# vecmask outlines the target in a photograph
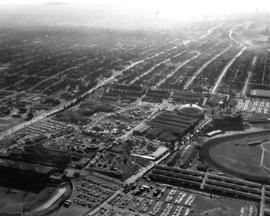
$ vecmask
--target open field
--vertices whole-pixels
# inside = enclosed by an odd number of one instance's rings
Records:
[[[12,118],[6,119],[2,118],[2,120],[0,117],[0,132],[8,129],[22,122],[24,121],[21,119]]]
[[[269,169],[269,164],[266,158],[266,154],[270,155],[263,147],[265,144],[269,145],[269,140],[270,138],[269,131],[265,131],[261,132],[249,133],[238,135],[227,136],[210,140],[205,144],[201,150],[201,155],[208,164],[227,174],[258,182],[269,182],[269,178],[270,174]]]

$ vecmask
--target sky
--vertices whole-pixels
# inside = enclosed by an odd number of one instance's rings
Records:
[[[219,17],[225,15],[245,12],[258,11],[270,11],[270,0],[0,0],[0,19],[6,23],[19,22],[31,22],[29,21],[44,23],[76,24],[89,25],[125,25],[130,25],[131,22],[135,22],[138,24],[147,23],[153,25],[157,25],[161,20],[180,21],[186,21],[212,17]]]

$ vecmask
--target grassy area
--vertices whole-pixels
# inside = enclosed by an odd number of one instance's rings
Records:
[[[262,154],[262,150],[260,146],[256,146],[248,147],[239,145],[235,145],[238,144],[240,140],[234,140],[236,141],[226,142],[219,145],[218,145],[210,150],[210,153],[212,158],[225,166],[238,172],[252,173],[256,175],[263,175],[258,167],[260,166],[260,162]]]
[[[0,118],[0,131],[3,131],[8,129],[24,121],[23,119],[16,119],[10,118],[6,119]]]
[[[203,147],[200,153],[206,162],[210,165],[226,173],[254,181],[263,182],[269,182],[270,172],[263,168],[268,161],[268,153],[267,151],[269,147],[266,148],[262,145],[268,145],[267,142],[269,142],[270,137],[267,131],[262,131],[260,132],[249,133],[241,134],[235,134],[230,136],[222,137],[210,140]],[[263,155],[263,148],[267,149],[266,150]],[[262,158],[264,154],[266,158]]]

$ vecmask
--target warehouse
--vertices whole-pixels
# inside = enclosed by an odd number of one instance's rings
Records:
[[[270,90],[258,89],[253,89],[251,90],[250,91],[250,96],[253,97],[257,97],[261,98],[270,99]]]
[[[163,111],[154,118],[149,122],[147,124],[152,127],[151,130],[146,131],[147,136],[153,138],[157,137],[161,140],[165,140],[164,141],[168,140],[167,137],[169,138],[169,142],[175,142],[177,138],[181,138],[183,136],[187,133],[193,130],[193,129],[201,119],[202,117],[201,112],[197,115],[188,116],[183,113],[179,113],[168,111]],[[187,109],[187,107],[184,108]],[[193,106],[192,109],[194,108]]]

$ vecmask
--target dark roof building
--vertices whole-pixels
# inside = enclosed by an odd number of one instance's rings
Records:
[[[184,107],[183,110],[177,113],[176,112],[164,111],[162,112],[154,118],[149,122],[147,124],[152,127],[150,129],[146,131],[146,135],[151,138],[158,138],[164,141],[172,142],[179,138],[183,136],[194,128],[202,117],[203,117],[202,112],[202,110],[197,110],[197,105],[196,108],[192,106],[192,110],[195,109],[193,112],[189,110],[189,108]],[[190,113],[192,114],[187,115],[186,112]]]

